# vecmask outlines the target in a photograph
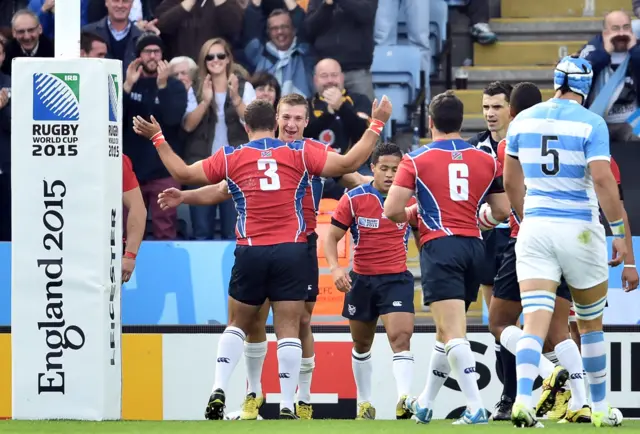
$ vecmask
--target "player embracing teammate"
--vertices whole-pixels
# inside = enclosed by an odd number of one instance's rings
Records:
[[[196,185],[217,184],[225,179],[239,215],[236,226],[237,242],[229,292],[234,301],[230,305],[230,321],[218,343],[214,385],[205,412],[206,419],[223,420],[228,384],[232,374],[243,353],[247,332],[253,329],[259,317],[259,312],[267,298],[271,303],[277,340],[277,353],[282,400],[280,406],[280,419],[297,419],[294,404],[299,377],[303,350],[300,338],[300,325],[308,295],[310,257],[303,202],[311,176],[332,177],[355,171],[369,157],[384,125],[391,113],[391,104],[385,96],[379,104],[374,100],[372,112],[373,121],[361,140],[344,156],[331,152],[306,140],[286,143],[273,137],[276,126],[276,114],[271,103],[257,100],[248,105],[245,112],[245,126],[251,142],[236,148],[224,147],[207,159],[188,166],[173,151],[164,139],[160,127],[152,117],[151,123],[137,116],[134,120],[134,131],[152,140],[163,163],[174,178],[183,184]]]

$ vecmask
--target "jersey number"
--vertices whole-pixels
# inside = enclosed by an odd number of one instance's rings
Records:
[[[549,149],[549,141],[557,141],[560,139],[556,136],[542,136],[541,155],[544,157],[551,155],[553,157],[553,161],[550,166],[549,162],[541,165],[541,169],[544,174],[549,176],[553,176],[557,174],[560,170],[559,154],[558,150],[554,149]]]
[[[260,178],[259,183],[261,190],[266,191],[270,191],[279,190],[281,186],[279,176],[277,172],[278,167],[275,159],[257,159],[258,170],[263,171],[266,178]]]
[[[448,165],[449,180],[450,198],[454,201],[467,201],[469,197],[469,181],[468,183],[469,170],[467,164],[461,163],[453,163]]]

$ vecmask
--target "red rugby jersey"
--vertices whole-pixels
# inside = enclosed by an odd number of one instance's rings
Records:
[[[122,162],[123,166],[123,192],[127,192],[134,189],[139,186],[137,178],[133,170],[132,163],[129,157],[123,154]]]
[[[362,185],[351,190],[341,197],[332,217],[332,224],[344,230],[350,229],[354,242],[355,249],[353,270],[358,274],[367,275],[396,274],[406,271],[406,267],[408,243],[411,231],[410,223],[395,223],[384,216],[384,203],[385,197],[370,183]],[[411,198],[408,207],[415,203],[415,199]]]
[[[520,221],[516,214],[512,208],[509,221],[511,230],[510,235],[511,238],[517,238],[520,226]],[[618,184],[619,188],[619,192],[621,200],[623,199],[623,192],[621,184],[621,179],[619,167],[613,157],[611,155],[610,160],[611,170],[615,179]],[[498,145],[497,157],[500,164],[504,165],[505,152],[506,148],[506,140],[502,139]]]
[[[439,140],[405,155],[398,170],[393,184],[415,191],[419,208],[420,234],[421,245],[428,241],[445,236],[453,235],[471,237],[481,237],[477,219],[478,207],[485,194],[504,192],[501,181],[502,169],[494,157],[460,139],[454,140]]]
[[[310,175],[320,175],[326,162],[327,152],[301,141],[286,143],[276,139],[266,138],[247,143],[236,148],[228,146],[220,149],[212,156],[203,161],[203,168],[210,183],[215,184],[225,179],[235,204],[238,215],[236,226],[237,245],[270,245],[294,242],[307,242],[306,227],[303,212],[303,200],[309,181]]]
[[[309,174],[309,185],[303,200],[303,207],[304,217],[307,229],[307,234],[313,233],[317,226],[317,213],[322,196],[324,185],[321,177]],[[329,145],[312,139],[302,139],[306,142],[306,146],[311,146],[327,152],[338,152]]]

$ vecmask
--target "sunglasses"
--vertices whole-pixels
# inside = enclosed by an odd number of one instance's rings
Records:
[[[217,53],[213,54],[210,54],[206,55],[205,60],[206,62],[211,61],[217,58],[219,60],[223,60],[227,58],[227,57],[226,53]]]

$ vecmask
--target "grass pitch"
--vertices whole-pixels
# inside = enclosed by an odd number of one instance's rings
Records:
[[[49,433],[72,434],[76,433],[125,434],[143,433],[164,434],[182,433],[249,434],[262,434],[266,433],[283,434],[379,434],[405,434],[431,432],[490,434],[505,432],[513,433],[514,426],[508,422],[491,422],[487,425],[471,426],[453,426],[450,421],[434,421],[427,425],[419,425],[412,421],[362,421],[340,420],[284,421],[195,421],[181,422],[177,421],[145,422],[126,421],[110,422],[42,421],[0,421],[0,433]],[[565,424],[559,425],[555,422],[542,420],[547,432],[579,433],[610,431],[614,428],[597,429],[591,425],[583,424]],[[622,426],[615,428],[616,433],[640,433],[640,421],[632,420],[624,420]]]

